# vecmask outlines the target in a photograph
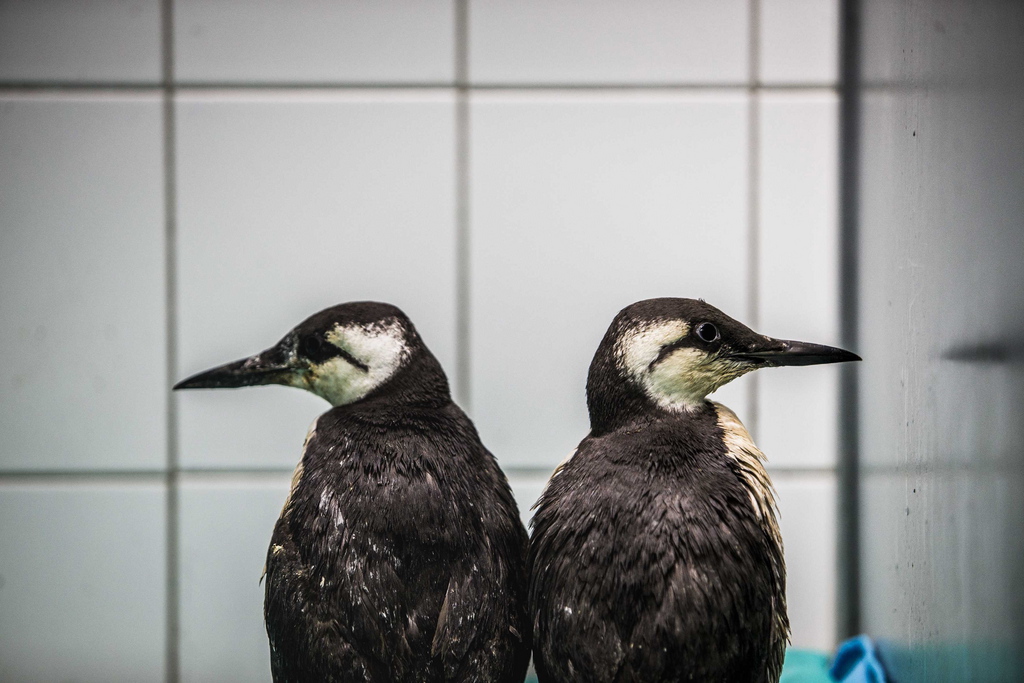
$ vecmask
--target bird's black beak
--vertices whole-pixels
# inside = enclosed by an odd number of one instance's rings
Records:
[[[765,337],[760,341],[750,344],[747,349],[730,354],[731,358],[747,361],[762,366],[798,366],[856,361],[862,360],[858,355],[839,348],[812,343],[789,340],[782,340]]]
[[[275,384],[290,384],[295,375],[294,354],[286,339],[277,345],[256,355],[216,367],[194,375],[174,385],[173,390],[204,388],[233,388],[258,385]]]

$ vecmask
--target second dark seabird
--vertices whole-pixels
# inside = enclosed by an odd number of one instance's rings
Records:
[[[534,659],[540,683],[627,682],[777,683],[789,634],[785,592],[785,567],[772,487],[763,465],[764,458],[735,414],[723,405],[706,400],[709,392],[756,368],[860,360],[855,354],[827,346],[775,339],[761,335],[700,300],[665,298],[641,301],[622,310],[612,322],[590,366],[586,390],[592,430],[570,458],[556,470],[536,506],[530,556],[530,611],[533,621]]]
[[[360,301],[331,307],[305,320],[270,350],[199,374],[176,385],[175,389],[237,387],[277,383],[305,389],[328,400],[334,407],[314,421],[292,481],[291,490],[274,530],[266,561],[265,620],[270,642],[272,671],[275,682],[374,682],[488,681],[522,683],[528,663],[530,629],[525,606],[527,537],[507,480],[466,415],[452,402],[445,374],[407,317],[396,306]]]

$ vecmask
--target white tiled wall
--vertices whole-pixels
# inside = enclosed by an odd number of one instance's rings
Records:
[[[290,474],[273,473],[255,476],[185,476],[181,484],[181,523],[180,532],[181,678],[186,681],[208,681],[212,683],[244,682],[270,679],[270,665],[262,616],[263,587],[261,574],[267,552],[269,536],[290,486]]]
[[[837,170],[838,148],[838,99],[835,93],[824,91],[798,92],[768,92],[760,96],[759,328],[768,335],[837,345],[839,315]],[[837,455],[838,366],[820,366],[800,369],[769,369],[759,373],[759,444],[777,465],[799,467],[832,467]]]
[[[469,0],[469,68],[473,83],[586,85],[591,84],[747,84],[750,47],[748,0],[648,0],[626,3],[613,0],[553,2],[542,0],[499,2],[491,0]]]
[[[66,477],[50,482],[0,482],[0,537],[4,546],[0,560],[0,681],[160,681],[165,669],[166,589],[165,488],[160,484],[123,481],[72,481]]]
[[[166,464],[167,413],[164,242],[161,109],[157,94],[85,94],[0,94],[0,320],[0,356],[0,466],[5,470],[158,470]]]
[[[87,2],[65,2],[58,0],[0,1],[0,80],[18,83],[159,83],[161,72],[161,47],[160,0],[91,0]]]
[[[370,0],[280,2],[276,0],[248,0],[244,3],[203,0],[174,0],[174,46],[176,75],[182,82],[203,83],[231,82],[297,84],[360,83],[376,84],[451,83],[454,76],[455,29],[453,0],[390,0],[386,3]]]
[[[773,477],[779,500],[780,524],[784,540],[787,565],[787,598],[792,630],[792,643],[797,646],[829,650],[835,645],[836,615],[836,583],[835,560],[837,539],[836,526],[836,479],[829,471],[813,472],[793,472],[779,471]]]
[[[471,101],[471,342],[473,414],[484,437],[503,462],[549,468],[554,458],[569,454],[588,429],[583,389],[591,357],[615,312],[635,300],[674,293],[703,297],[730,311],[744,311],[747,303],[747,102],[745,93],[499,93],[474,94]],[[731,386],[726,391],[742,401],[744,393]]]
[[[774,85],[808,85],[833,86],[838,80],[839,30],[838,14],[840,3],[828,0],[760,0],[758,6],[760,18],[759,75],[762,83]]]
[[[341,301],[372,299],[390,301],[408,313],[444,367],[455,369],[455,101],[451,92],[356,91],[231,93],[205,92],[181,94],[177,100],[177,181],[178,348],[180,372],[186,375],[270,347],[304,317]],[[306,429],[324,404],[313,396],[275,388],[218,396],[210,392],[189,392],[179,396],[182,464],[187,467],[293,467]]]
[[[618,308],[648,296],[699,296],[774,336],[836,342],[836,25],[837,1],[783,0],[592,2],[234,2],[100,2],[0,4],[0,343],[0,544],[0,679],[264,680],[269,662],[261,618],[260,567],[306,428],[326,405],[314,397],[281,387],[169,395],[173,379],[266,348],[303,317],[339,301],[370,298],[392,301],[407,310],[446,369],[514,486],[525,519],[551,470],[587,432],[583,382],[592,352]],[[835,604],[835,373],[827,368],[769,370],[726,387],[718,397],[750,422],[773,465],[782,510],[795,646],[832,646]]]

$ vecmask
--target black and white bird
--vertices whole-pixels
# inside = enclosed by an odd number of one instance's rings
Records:
[[[557,468],[536,506],[530,552],[530,609],[534,632],[534,660],[540,682],[632,682],[775,683],[780,676],[789,629],[786,607],[784,558],[771,482],[764,468],[764,457],[736,415],[725,406],[707,400],[707,395],[729,381],[760,367],[802,365],[860,360],[855,354],[835,348],[762,336],[699,299],[663,298],[638,302],[619,312],[602,340],[590,367],[586,391],[592,429],[570,458]]]
[[[265,620],[270,642],[272,673],[277,683],[322,681],[375,682],[485,681],[522,683],[529,660],[530,628],[526,610],[526,556],[528,539],[506,478],[480,440],[471,420],[452,402],[446,376],[408,318],[394,305],[357,301],[329,308],[305,320],[273,347],[256,355],[203,372],[179,383],[174,389],[219,388],[281,383],[310,391],[333,404],[311,427],[287,499],[273,532],[265,568]]]

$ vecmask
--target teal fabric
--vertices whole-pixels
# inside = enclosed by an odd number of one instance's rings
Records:
[[[829,657],[824,653],[812,650],[789,648],[786,653],[782,675],[779,683],[832,683],[833,679],[829,676]]]
[[[828,675],[828,658],[826,654],[815,651],[790,648],[787,651],[780,683],[833,683],[833,679]],[[526,683],[537,683],[537,677],[532,675],[526,678]]]

